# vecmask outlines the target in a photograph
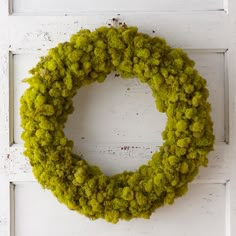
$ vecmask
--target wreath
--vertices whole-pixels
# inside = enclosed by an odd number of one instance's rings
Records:
[[[202,78],[194,68],[194,63],[181,49],[173,48],[167,45],[164,39],[138,32],[137,27],[101,27],[94,31],[82,30],[72,36],[69,42],[61,43],[56,47],[49,50],[47,56],[41,58],[37,65],[30,72],[32,76],[24,80],[30,85],[21,98],[21,104],[20,111],[23,130],[22,136],[25,148],[24,154],[28,157],[34,174],[40,184],[45,188],[50,189],[60,202],[64,203],[71,209],[77,211],[91,219],[103,218],[109,222],[117,223],[119,219],[129,220],[137,217],[148,218],[155,209],[165,204],[172,204],[175,198],[184,194],[187,190],[188,183],[193,180],[198,172],[200,166],[207,166],[208,161],[206,157],[209,151],[213,149],[214,138],[213,131],[213,125],[210,115],[211,107],[207,100],[208,96],[208,91],[206,87],[206,80]],[[78,89],[94,82],[103,82],[109,73],[117,71],[124,78],[130,78],[137,77],[140,81],[149,85],[155,99],[157,110],[167,114],[167,123],[162,135],[164,143],[152,156],[146,165],[142,165],[135,172],[127,171],[111,176],[106,176],[98,167],[89,165],[80,155],[73,153],[73,142],[66,137],[63,130],[69,114],[73,113],[73,104],[72,99],[76,94]]]

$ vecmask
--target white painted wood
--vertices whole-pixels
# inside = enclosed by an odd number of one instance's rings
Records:
[[[134,5],[130,3],[125,0],[113,1],[115,0],[99,0],[101,1],[91,0],[84,1],[66,0],[61,1],[51,0],[50,1],[44,0],[39,1],[35,0],[11,0],[11,10],[13,14],[22,15],[72,15],[80,13],[89,14],[96,12],[115,12],[119,13],[126,12],[158,12],[195,11],[220,11],[224,10],[224,0],[207,0],[203,1],[199,0],[158,0],[160,1],[150,0],[145,1],[143,0],[136,0]]]
[[[93,30],[98,27],[112,23],[112,18],[117,17],[119,21],[124,22],[128,25],[138,26],[140,31],[154,36],[157,35],[165,38],[172,47],[179,47],[187,49],[228,49],[228,38],[221,32],[228,32],[228,15],[223,12],[213,12],[198,14],[183,13],[163,14],[135,12],[133,13],[125,13],[119,16],[113,13],[109,13],[108,15],[104,15],[101,13],[93,15],[84,15],[61,17],[37,17],[23,16],[19,17],[15,16],[11,16],[4,21],[3,28],[6,29],[9,34],[9,39],[5,39],[9,44],[12,51],[17,53],[24,52],[37,52],[41,50],[46,50],[49,48],[54,47],[60,42],[68,40],[72,34],[83,28],[87,28]]]
[[[190,189],[190,193],[182,198],[176,200],[174,205],[158,209],[157,214],[153,214],[149,220],[137,219],[126,222],[119,222],[116,226],[100,220],[94,222],[74,212],[69,210],[64,206],[58,203],[51,194],[47,191],[42,190],[38,184],[27,183],[19,184],[16,183],[15,192],[15,211],[16,223],[15,228],[16,232],[15,236],[37,236],[41,235],[48,236],[80,235],[87,236],[93,235],[102,236],[114,235],[135,236],[148,235],[153,236],[158,234],[164,236],[179,236],[187,236],[191,234],[191,236],[210,236],[208,235],[220,236],[224,235],[225,221],[225,209],[226,199],[225,192],[226,186],[223,184],[191,184]]]
[[[9,0],[0,0],[0,15],[1,17],[6,16],[10,15],[9,14],[9,7],[10,3]]]
[[[230,206],[228,210],[230,214],[230,218],[229,222],[230,226],[228,231],[228,235],[236,235],[236,192],[236,160],[235,156],[236,150],[236,125],[235,121],[236,115],[236,95],[235,91],[236,87],[236,68],[235,66],[236,56],[236,3],[234,0],[228,0],[229,16],[229,23],[231,30],[229,36],[229,45],[228,56],[229,78],[229,92],[230,96],[229,97],[230,101],[229,105],[230,115],[230,143],[231,141],[230,150],[230,167],[231,165],[230,172]]]
[[[10,203],[11,199],[10,183],[8,177],[1,174],[0,177],[0,189],[1,187],[0,196],[0,235],[3,236],[10,236],[10,232],[11,212]]]
[[[234,91],[236,87],[236,47],[236,2],[232,0],[183,0],[137,1],[133,2],[101,0],[98,5],[95,1],[59,1],[0,0],[0,151],[0,236],[14,236],[14,222],[10,213],[15,204],[15,235],[81,235],[142,235],[209,235],[232,236],[236,235],[236,160],[234,156],[236,152],[236,126],[234,121],[236,116],[236,97]],[[19,114],[19,98],[25,88],[19,81],[27,75],[27,71],[34,64],[40,54],[45,54],[47,49],[69,39],[70,35],[83,28],[93,29],[112,22],[113,16],[129,25],[137,25],[140,31],[165,37],[171,46],[184,48],[197,63],[196,67],[208,82],[215,126],[216,143],[214,152],[209,155],[209,167],[201,169],[199,175],[190,187],[189,193],[183,198],[178,199],[175,205],[162,208],[154,213],[150,221],[140,219],[129,222],[122,222],[117,225],[111,225],[101,220],[92,222],[61,205],[57,201],[49,192],[45,192],[39,187],[31,173],[31,168],[23,153],[22,143],[20,139]],[[157,112],[148,88],[134,80],[114,80],[111,75],[104,84],[82,88],[75,98],[75,111],[67,124],[66,132],[75,142],[75,151],[83,153],[86,159],[91,163],[99,165],[106,174],[111,175],[125,169],[134,170],[141,164],[146,162],[161,143],[160,133],[165,122],[165,116]],[[16,185],[16,193],[9,192],[12,180]],[[228,132],[223,129],[229,125],[229,144],[224,143]],[[100,124],[95,124],[92,116],[98,114]],[[105,99],[112,94],[114,99]],[[78,134],[72,133],[75,126]],[[82,104],[86,97],[86,107]],[[156,120],[155,129],[151,129]],[[15,143],[11,146],[13,137]],[[97,110],[98,105],[101,109]]]
[[[8,81],[9,75],[9,52],[4,46],[0,46],[0,79],[1,96],[0,99],[0,113],[1,115],[5,114],[5,116],[2,116],[0,120],[0,129],[1,147],[2,149],[7,147],[8,146],[10,141],[9,138],[9,79]]]

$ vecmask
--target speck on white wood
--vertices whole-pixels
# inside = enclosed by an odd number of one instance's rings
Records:
[[[236,128],[235,124],[236,112],[235,108],[236,68],[236,4],[234,0],[171,0],[149,1],[139,0],[134,3],[122,0],[118,1],[104,0],[100,1],[90,0],[84,1],[60,0],[42,1],[30,0],[0,0],[0,236],[76,235],[81,234],[86,236],[99,235],[153,235],[172,236],[197,235],[232,236],[236,235],[236,157]],[[142,32],[163,37],[174,47],[182,47],[196,62],[196,67],[207,80],[210,95],[216,140],[215,149],[209,156],[209,167],[201,169],[199,175],[189,187],[188,195],[176,200],[174,206],[166,206],[156,211],[149,220],[136,219],[129,222],[121,222],[116,225],[112,225],[101,220],[91,221],[59,204],[49,191],[44,190],[34,181],[28,161],[23,154],[23,144],[20,138],[21,133],[19,111],[19,99],[27,85],[20,82],[28,75],[28,71],[49,48],[69,39],[70,35],[83,28],[93,29],[112,22],[113,17],[129,25],[137,25]],[[147,162],[152,154],[162,143],[161,136],[166,120],[165,114],[158,113],[149,88],[135,79],[123,80],[112,73],[103,84],[96,84],[80,89],[74,100],[75,111],[69,118],[65,130],[68,137],[74,140],[75,152],[84,154],[86,160],[93,164],[99,165],[106,174],[111,175],[126,170],[135,170],[142,164]]]

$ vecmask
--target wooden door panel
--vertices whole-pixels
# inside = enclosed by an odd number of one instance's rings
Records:
[[[135,4],[131,4],[125,0],[114,1],[104,0],[100,0],[98,3],[96,0],[80,1],[66,0],[68,1],[51,1],[43,0],[39,1],[35,0],[10,0],[10,13],[16,15],[66,15],[85,14],[89,14],[99,12],[168,12],[199,11],[222,11],[226,10],[226,5],[223,0],[207,0],[203,1],[199,0],[161,0],[157,1],[153,0],[143,1],[139,0],[135,1]]]
[[[158,145],[162,143],[161,133],[165,127],[166,119],[165,114],[160,113],[156,110],[155,101],[152,96],[152,92],[146,84],[140,83],[137,79],[131,80],[124,80],[117,77],[112,73],[103,84],[94,84],[80,89],[74,100],[75,112],[69,116],[65,131],[68,137],[74,141],[77,147],[80,142],[98,143],[129,142],[152,142]],[[225,84],[228,82],[225,77],[226,73],[225,60],[225,51],[193,50],[186,50],[191,58],[195,60],[196,64],[196,68],[199,72],[207,81],[210,94],[210,100],[212,107],[212,115],[214,123],[214,131],[217,143],[225,142],[227,121],[224,112],[226,103],[225,98],[228,94]],[[28,70],[33,67],[39,59],[40,56],[36,54],[17,54],[12,56],[14,92],[13,90],[14,98],[14,144],[23,144],[20,135],[22,131],[20,127],[20,118],[19,114],[20,98],[27,85],[22,82],[23,78],[29,77]]]
[[[98,2],[93,0],[83,1],[62,0],[60,1],[0,0],[0,140],[1,144],[0,155],[0,236],[55,235],[108,235],[154,235],[159,234],[165,236],[174,235],[205,235],[234,236],[236,232],[235,220],[236,216],[236,177],[234,169],[236,148],[236,128],[235,124],[236,110],[235,81],[236,39],[236,3],[232,0],[184,0],[136,1],[135,4],[122,0],[117,2],[105,0]],[[83,28],[94,29],[102,25],[113,24],[113,17],[129,25],[135,25],[143,32],[164,37],[171,46],[184,48],[196,62],[196,67],[203,77],[207,79],[214,123],[214,130],[216,138],[215,149],[209,156],[209,167],[201,169],[199,175],[190,185],[188,195],[176,200],[174,206],[166,206],[156,211],[149,221],[139,219],[112,225],[100,220],[94,222],[74,212],[69,211],[64,205],[59,204],[49,191],[45,191],[34,181],[28,161],[23,155],[23,144],[20,137],[19,99],[27,85],[21,83],[22,79],[28,76],[27,72],[37,61],[40,55],[45,55],[48,49],[69,39],[70,35]],[[156,111],[154,100],[148,87],[135,80],[122,80],[113,74],[102,84],[95,84],[81,89],[74,99],[75,111],[69,118],[65,131],[68,137],[74,140],[75,145],[74,150],[83,154],[90,163],[99,165],[106,174],[111,175],[126,170],[135,170],[142,164],[147,162],[151,155],[162,144],[161,133],[166,121],[165,115]]]
[[[89,236],[95,234],[100,236],[119,235],[130,235],[135,236],[148,235],[153,236],[158,234],[164,236],[178,236],[189,235],[191,231],[191,236],[210,236],[208,235],[220,236],[224,235],[225,223],[226,193],[226,186],[222,184],[191,184],[189,194],[177,200],[174,205],[158,209],[156,213],[149,220],[135,219],[129,222],[122,221],[115,225],[109,224],[101,220],[92,222],[88,219],[74,212],[70,211],[64,206],[57,202],[53,196],[47,191],[43,191],[37,184],[29,183],[23,183],[15,185],[15,226],[16,236],[38,236],[42,235],[47,236],[55,235],[59,236],[70,235],[78,235]]]

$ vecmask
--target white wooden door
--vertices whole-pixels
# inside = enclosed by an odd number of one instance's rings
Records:
[[[236,72],[236,2],[232,0],[140,0],[133,1],[93,0],[80,1],[71,0],[0,0],[0,236],[65,236],[82,235],[86,236],[99,235],[125,235],[198,236],[236,236],[236,230],[236,151],[236,128],[234,120],[236,116],[235,104]],[[196,62],[196,67],[207,80],[213,112],[214,130],[216,138],[215,149],[209,156],[209,167],[201,170],[195,181],[190,184],[189,191],[184,197],[176,200],[174,205],[162,207],[153,214],[150,220],[136,219],[129,222],[122,221],[113,225],[102,220],[92,221],[68,209],[59,203],[49,192],[42,189],[32,176],[30,165],[22,153],[23,145],[20,136],[19,98],[26,87],[20,80],[28,76],[27,72],[49,48],[69,39],[70,35],[84,28],[94,29],[99,26],[110,24],[114,17],[127,24],[138,26],[140,31],[165,37],[171,46],[184,48]],[[146,162],[162,142],[161,133],[165,124],[165,115],[158,113],[155,108],[154,100],[148,87],[135,80],[123,80],[112,75],[102,84],[96,84],[81,89],[75,99],[75,111],[66,124],[66,134],[75,141],[75,151],[80,151],[89,162],[99,165],[104,172],[109,175],[125,170],[134,170],[141,164]]]

